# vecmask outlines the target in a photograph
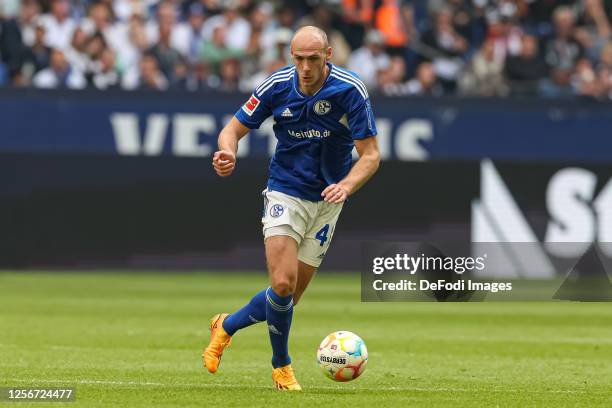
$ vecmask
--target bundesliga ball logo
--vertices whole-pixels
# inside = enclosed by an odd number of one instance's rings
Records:
[[[335,381],[344,382],[350,381],[360,376],[365,369],[368,359],[368,353],[367,348],[364,342],[360,337],[353,333],[348,331],[339,331],[329,334],[320,344],[317,354],[318,364],[326,376]]]

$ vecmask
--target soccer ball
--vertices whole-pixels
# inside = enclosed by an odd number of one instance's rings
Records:
[[[368,359],[368,352],[365,343],[360,337],[353,333],[348,331],[337,331],[325,337],[318,348],[317,357],[318,364],[326,376],[335,381],[345,382],[350,381],[360,376],[365,369]]]

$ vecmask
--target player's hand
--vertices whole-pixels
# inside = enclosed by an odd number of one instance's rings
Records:
[[[221,150],[214,153],[212,163],[215,170],[218,175],[222,177],[226,177],[230,175],[235,168],[236,161],[236,157],[234,153],[227,150]]]
[[[324,201],[337,204],[344,202],[348,197],[348,192],[346,188],[338,184],[331,184],[324,189],[321,195],[324,199]]]

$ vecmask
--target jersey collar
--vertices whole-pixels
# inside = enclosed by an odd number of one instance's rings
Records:
[[[299,78],[297,69],[296,68],[294,74],[293,79],[293,83],[294,89],[298,95],[302,98],[311,98],[317,95],[325,86],[330,79],[332,71],[333,67],[334,68],[333,64],[328,62],[327,64],[328,68],[328,73],[326,78],[324,82],[318,90],[312,95],[307,95],[303,94],[299,88]]]

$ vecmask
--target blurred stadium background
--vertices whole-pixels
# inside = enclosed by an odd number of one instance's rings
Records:
[[[248,1],[136,1],[3,0],[1,7],[0,50],[0,153],[2,157],[0,216],[4,233],[0,265],[7,267],[78,267],[263,269],[259,226],[260,192],[266,181],[266,163],[276,146],[271,119],[241,143],[239,169],[229,181],[215,178],[208,164],[218,132],[258,83],[275,69],[291,63],[288,44],[293,32],[302,24],[316,24],[327,30],[334,52],[334,62],[358,72],[369,88],[375,110],[384,165],[374,181],[348,204],[326,266],[331,269],[356,270],[359,262],[352,256],[362,239],[568,242],[612,241],[612,194],[608,182],[612,152],[610,96],[612,75],[611,2],[606,0],[570,1],[494,1],[298,0],[286,2]]]
[[[595,242],[612,242],[612,0],[295,0],[291,1],[1,0],[0,5],[0,269],[0,386],[77,385],[87,406],[198,405],[205,394],[219,403],[226,402],[229,390],[235,404],[296,401],[268,393],[268,358],[263,328],[246,332],[224,364],[239,377],[204,378],[198,362],[209,314],[240,307],[253,287],[266,285],[259,219],[268,160],[276,145],[270,120],[241,143],[237,170],[228,180],[215,177],[210,164],[219,130],[269,72],[291,63],[288,45],[293,32],[303,24],[315,24],[327,30],[334,52],[333,62],[357,72],[368,87],[377,121],[383,163],[376,177],[346,205],[330,251],[313,286],[297,309],[293,350],[305,383],[316,395],[303,397],[302,404],[330,403],[393,406],[397,404],[475,406],[609,406],[612,312],[608,305],[514,303],[510,305],[359,304],[359,255],[362,241],[533,242],[545,259],[576,259]],[[372,367],[359,382],[339,388],[315,372],[314,351],[321,338],[335,329],[355,330],[371,347]],[[514,276],[530,277],[515,258]],[[603,244],[600,252],[612,260],[612,246]],[[559,241],[580,243],[567,248],[553,245]]]
[[[396,96],[415,95],[466,95],[485,96],[536,95],[544,97],[586,96],[602,99],[612,98],[611,0],[304,0],[276,1],[234,0],[4,0],[1,4],[0,83],[3,87],[59,89],[139,89],[197,91],[248,92],[267,75],[290,62],[289,45],[292,34],[300,25],[313,24],[327,30],[334,52],[333,62],[357,72],[373,93]]]

